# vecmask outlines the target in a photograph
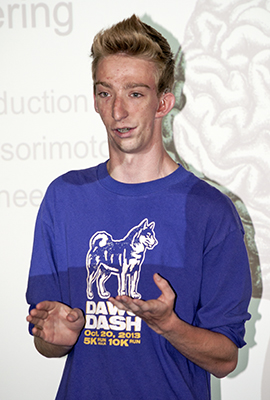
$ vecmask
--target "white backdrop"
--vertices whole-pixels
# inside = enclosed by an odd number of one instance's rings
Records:
[[[60,378],[64,360],[48,360],[37,354],[27,330],[25,294],[36,214],[43,194],[51,180],[70,169],[85,168],[103,161],[108,157],[105,131],[93,107],[89,52],[93,37],[99,30],[135,13],[162,32],[167,38],[176,53],[181,42],[185,55],[186,63],[185,108],[174,117],[171,127],[178,155],[190,168],[215,181],[242,199],[255,229],[255,237],[260,263],[257,284],[263,283],[263,293],[255,293],[250,308],[254,318],[247,324],[247,346],[240,351],[239,365],[236,371],[221,381],[213,380],[213,400],[268,400],[270,391],[270,257],[269,244],[270,156],[270,0],[169,0],[162,2],[138,0],[132,4],[124,0],[77,1],[62,2],[55,0],[40,2],[33,0],[0,0],[0,153],[1,271],[0,290],[2,309],[0,398],[7,400],[50,400],[54,398]]]

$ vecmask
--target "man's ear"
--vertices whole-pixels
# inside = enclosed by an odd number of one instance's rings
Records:
[[[162,118],[168,114],[174,106],[175,102],[175,97],[173,93],[169,92],[165,93],[163,93],[160,97],[159,101],[159,105],[158,109],[156,113],[156,117],[158,118]]]

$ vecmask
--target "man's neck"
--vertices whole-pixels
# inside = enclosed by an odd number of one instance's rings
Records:
[[[140,183],[147,182],[159,179],[164,177],[174,172],[178,168],[178,164],[174,162],[164,149],[159,156],[153,157],[140,154],[126,154],[121,157],[111,157],[107,164],[107,168],[109,173],[112,178],[123,183]]]

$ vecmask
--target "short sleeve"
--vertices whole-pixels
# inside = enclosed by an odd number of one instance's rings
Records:
[[[244,337],[245,333],[245,329],[244,324],[246,320],[250,319],[250,315],[247,311],[251,295],[251,279],[248,258],[243,238],[243,233],[241,229],[237,228],[232,231],[219,243],[205,253],[203,260],[203,275],[201,287],[200,306],[196,316],[196,325],[200,327],[224,334],[236,344],[239,348],[245,345]]]
[[[53,210],[48,201],[48,193],[44,198],[39,210],[36,222],[30,270],[26,295],[27,303],[33,306],[42,301],[47,300],[62,301],[61,289],[59,279],[59,274],[57,270],[57,256],[54,231],[54,219]]]

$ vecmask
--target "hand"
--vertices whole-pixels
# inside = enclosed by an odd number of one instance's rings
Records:
[[[127,296],[118,296],[115,298],[110,298],[111,303],[121,309],[132,312],[143,319],[149,327],[169,341],[181,354],[191,361],[218,377],[221,378],[225,376],[235,368],[237,363],[237,347],[232,341],[222,334],[190,325],[179,318],[174,311],[175,293],[167,281],[157,274],[154,274],[154,280],[157,286],[161,291],[161,295],[155,300],[151,300],[145,301],[137,299],[133,299]]]
[[[60,346],[65,346],[72,347],[76,342],[85,322],[83,312],[78,308],[73,309],[59,302],[51,301],[44,301],[37,304],[35,309],[32,309],[26,320],[34,325],[32,331],[33,335],[53,345]]]
[[[171,320],[176,316],[174,312],[175,293],[167,281],[158,274],[156,273],[153,278],[156,285],[161,291],[161,295],[156,299],[145,301],[138,299],[133,299],[128,296],[118,296],[115,298],[109,298],[109,301],[120,309],[132,312],[144,320],[151,329],[160,334],[163,334],[170,329]]]

